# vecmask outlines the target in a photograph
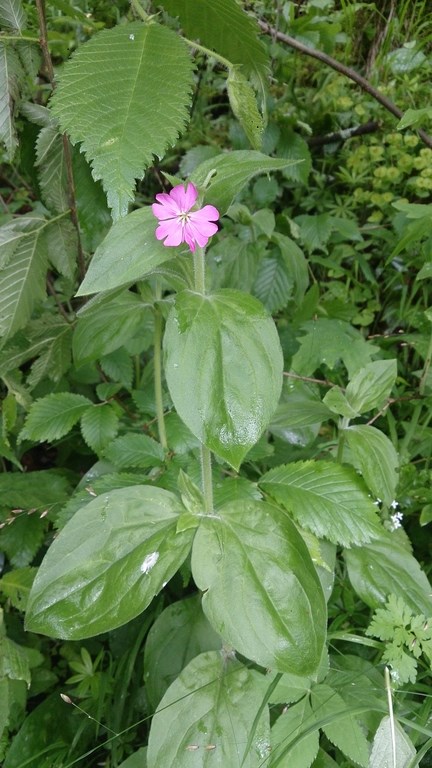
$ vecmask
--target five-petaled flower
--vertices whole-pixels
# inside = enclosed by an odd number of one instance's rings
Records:
[[[155,233],[157,240],[164,240],[164,246],[179,246],[183,241],[187,243],[193,253],[196,246],[205,247],[210,237],[216,233],[218,228],[214,222],[219,219],[219,212],[214,206],[208,205],[193,211],[199,193],[193,183],[188,183],[186,187],[179,185],[173,188],[169,194],[165,193],[157,194],[155,199],[159,202],[152,205],[152,210],[159,223]]]

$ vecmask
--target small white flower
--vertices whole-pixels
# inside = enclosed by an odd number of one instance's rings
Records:
[[[391,530],[393,531],[401,527],[402,526],[403,514],[402,512],[395,512],[394,514],[390,516],[391,524]]]
[[[133,35],[132,32],[129,36],[129,38],[132,42],[135,38],[134,33]]]

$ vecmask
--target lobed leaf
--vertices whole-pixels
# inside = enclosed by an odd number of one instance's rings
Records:
[[[379,536],[383,529],[374,506],[361,479],[352,468],[329,462],[300,461],[288,465],[277,467],[262,476],[259,484],[266,491],[280,504],[291,513],[298,523],[318,536],[326,538],[335,543],[347,546],[367,542]]]
[[[124,216],[133,197],[135,178],[142,178],[144,171],[152,162],[155,155],[161,157],[169,146],[173,144],[186,124],[192,84],[192,63],[184,43],[173,31],[156,23],[133,22],[100,32],[80,47],[63,68],[51,103],[54,114],[58,117],[62,131],[67,131],[73,143],[82,142],[81,148],[92,165],[94,179],[102,181],[115,220]]]

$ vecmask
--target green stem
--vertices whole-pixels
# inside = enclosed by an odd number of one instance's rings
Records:
[[[187,45],[195,49],[200,51],[209,57],[213,58],[221,64],[228,69],[233,69],[233,64],[229,60],[209,49],[201,45],[182,36],[182,38]]]
[[[213,514],[213,488],[212,475],[211,452],[205,445],[201,443],[200,454],[201,452],[201,465],[202,487],[205,505],[205,514]],[[193,256],[194,260],[194,283],[195,290],[205,296],[205,253],[204,249],[197,246]]]
[[[165,427],[163,403],[162,380],[162,361],[161,357],[162,335],[162,316],[159,309],[155,307],[154,338],[154,384],[156,411],[159,437],[160,443],[165,451],[168,447]]]
[[[195,290],[201,294],[205,295],[206,292],[205,287],[205,254],[204,249],[197,246],[193,256],[194,260],[194,278]]]
[[[131,6],[141,18],[144,21],[148,21],[149,17],[149,15],[145,12],[140,3],[139,0],[131,0]]]

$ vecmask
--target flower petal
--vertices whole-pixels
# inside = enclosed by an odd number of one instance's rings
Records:
[[[207,205],[202,208],[198,210],[191,213],[190,215],[196,220],[201,219],[199,220],[217,221],[220,216],[219,212],[213,205]]]
[[[171,220],[164,221],[158,226],[155,232],[156,238],[159,240],[166,238],[164,242],[164,246],[178,246],[184,239],[182,226],[176,219],[169,219]]]
[[[170,193],[170,196],[178,206],[181,212],[187,212],[195,203],[198,196],[198,192],[196,188],[192,183],[188,183],[185,189],[183,185],[179,185],[173,188]]]
[[[155,203],[151,205],[153,214],[156,218],[164,220],[169,219],[177,219],[181,215],[178,211],[174,211],[172,205],[170,208],[168,205]]]
[[[199,214],[201,214],[201,211],[197,211],[190,214],[188,218],[187,227],[192,225],[194,229],[194,232],[198,232],[207,237],[210,237],[215,234],[218,230],[217,224],[210,221],[206,218],[202,218]]]

